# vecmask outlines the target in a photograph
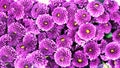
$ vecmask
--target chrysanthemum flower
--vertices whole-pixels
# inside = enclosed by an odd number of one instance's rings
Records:
[[[88,41],[84,47],[84,52],[85,52],[88,57],[89,55],[89,58],[92,59],[90,60],[95,59],[99,56],[100,52],[100,48],[99,48],[97,43],[94,41],[90,41],[89,43]]]
[[[45,55],[53,55],[54,51],[55,53],[56,47],[55,42],[53,40],[49,39],[44,39],[40,41],[39,44],[39,50]]]
[[[112,37],[114,41],[120,42],[120,29],[118,29],[113,33]]]
[[[47,38],[47,34],[44,32],[40,32],[38,35],[38,40],[39,42],[46,38]]]
[[[108,59],[110,59],[114,60],[119,58],[120,56],[120,48],[119,43],[115,42],[111,42],[107,44],[105,50],[105,55],[106,55]]]
[[[100,59],[98,58],[91,60],[90,63],[90,68],[97,68],[100,63]]]
[[[3,46],[0,50],[0,61],[7,62],[13,62],[16,58],[16,52],[13,47],[7,46]]]
[[[57,47],[64,47],[71,48],[72,43],[73,43],[71,38],[66,35],[59,35],[56,40],[56,43]]]
[[[79,51],[75,52],[75,53],[73,57],[72,64],[77,67],[83,67],[88,65],[88,60],[85,54],[80,51]]]
[[[106,23],[104,23],[99,25],[98,28],[100,30],[104,32],[105,33],[109,33],[111,30],[112,26],[110,22]]]
[[[91,20],[91,16],[90,15],[87,11],[83,9],[81,9],[77,10],[77,13],[75,14],[75,18],[76,22],[80,25],[80,24],[89,22]]]
[[[120,23],[119,24],[120,20],[120,11],[118,11],[116,12],[110,13],[110,19],[116,21],[114,22],[118,22],[119,25]]]
[[[10,8],[11,8],[8,12],[8,14],[12,14],[13,16],[14,17],[18,20],[23,18],[25,14],[24,13],[24,6],[18,2],[14,2],[10,4]]]
[[[55,7],[63,5],[61,4],[63,3],[67,0],[50,0],[50,3]]]
[[[40,33],[38,28],[34,21],[35,20],[29,19],[23,19],[23,23],[25,28],[26,28],[26,32],[28,33],[32,33],[36,35]]]
[[[17,22],[15,23],[13,23],[8,26],[8,33],[12,33],[21,35],[21,36],[25,35],[25,31],[26,33],[25,28],[22,24],[21,24]]]
[[[48,13],[48,8],[46,4],[40,3],[36,3],[33,7],[31,11],[31,14],[33,18],[37,18],[38,16],[43,14]]]
[[[66,9],[67,8],[62,7],[58,7],[54,9],[52,13],[52,16],[55,23],[59,25],[63,25],[63,24],[67,23],[68,19],[68,13]]]
[[[70,18],[67,23],[67,27],[72,30],[76,30],[79,26],[77,20],[76,22],[74,18]]]
[[[65,67],[70,66],[72,54],[70,50],[67,48],[59,47],[61,48],[58,48],[54,55],[54,59],[57,64],[62,67]]]
[[[46,14],[42,15],[39,15],[36,21],[36,23],[39,29],[44,30],[42,31],[47,31],[51,29],[54,25],[54,23],[53,19],[50,15]]]
[[[8,11],[10,8],[10,2],[11,4],[12,0],[1,0],[0,3],[0,11]]]
[[[41,66],[45,67],[47,65],[48,61],[47,61],[45,56],[38,50],[34,51],[31,53],[27,55],[26,59],[29,60],[29,61],[37,66],[37,68]]]
[[[88,4],[86,8],[88,12],[89,12],[91,16],[96,17],[98,17],[103,14],[105,10],[103,6],[100,2],[96,1],[93,1],[89,3]]]
[[[79,27],[78,33],[77,31],[79,37],[82,39],[87,41],[90,40],[95,37],[96,32],[96,28],[93,24],[87,23],[89,24],[81,24]]]
[[[96,18],[97,22],[100,23],[107,23],[110,19],[109,14],[106,12],[103,13],[103,14]]]
[[[20,58],[15,62],[14,63],[15,68],[30,68],[34,67],[32,63],[24,58]]]
[[[104,5],[106,9],[107,10],[111,13],[118,11],[119,7],[118,3],[115,1],[109,1],[108,4],[104,4]]]

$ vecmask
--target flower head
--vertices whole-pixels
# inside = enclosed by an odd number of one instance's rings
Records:
[[[77,13],[75,14],[75,18],[76,22],[80,25],[80,24],[89,22],[91,20],[91,16],[90,15],[86,10],[81,9],[77,10]]]
[[[63,25],[63,24],[67,23],[68,19],[68,13],[66,9],[67,8],[62,7],[58,7],[54,9],[52,13],[52,16],[55,23],[59,25]]]
[[[96,31],[96,27],[92,24],[88,24],[90,23],[86,24],[81,24],[77,33],[78,33],[78,35],[81,39],[86,40],[86,41],[91,39],[95,37]]]
[[[80,51],[76,51],[78,52],[75,52],[72,62],[73,65],[77,67],[83,67],[87,65],[88,65],[88,60],[85,54]]]
[[[50,15],[46,14],[42,15],[39,15],[36,21],[36,23],[39,29],[44,30],[42,31],[47,31],[51,29],[54,25],[54,23],[53,19]]]
[[[89,12],[91,16],[96,17],[97,17],[103,14],[105,9],[104,8],[102,4],[100,2],[96,1],[93,1],[89,3],[88,4],[86,8],[88,12]]]
[[[112,37],[113,35],[112,39],[113,37],[113,40],[119,42],[120,40],[120,30],[118,29],[113,33]]]
[[[57,64],[62,67],[65,67],[70,66],[71,60],[71,55],[72,55],[71,51],[67,48],[59,47],[61,48],[58,48],[54,55],[54,59]]]
[[[44,39],[40,41],[39,44],[39,50],[45,55],[53,55],[54,51],[55,53],[56,47],[55,42],[53,40],[49,39]]]
[[[116,42],[112,42],[108,44],[107,43],[105,50],[105,55],[106,55],[108,59],[110,59],[114,60],[119,58],[120,56],[120,51],[119,53],[120,49],[119,44]]]
[[[61,35],[57,37],[56,42],[57,47],[64,47],[71,48],[72,43],[72,39],[66,35]]]
[[[97,43],[94,41],[90,41],[89,43],[88,41],[84,47],[84,52],[85,52],[88,57],[89,55],[89,58],[92,59],[90,60],[95,59],[99,56],[100,52],[100,48],[99,48]]]

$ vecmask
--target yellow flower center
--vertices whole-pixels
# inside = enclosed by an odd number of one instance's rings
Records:
[[[86,14],[81,15],[84,17],[86,17]]]
[[[77,26],[78,25],[77,22],[74,22],[74,26]]]
[[[7,7],[6,3],[5,5],[4,3],[3,8],[6,9]]]
[[[112,53],[115,51],[112,49],[109,51]]]
[[[25,47],[23,44],[20,48],[24,49]]]
[[[78,62],[81,63],[82,61],[82,59],[78,59]]]
[[[49,24],[47,23],[49,22],[44,22],[45,25]]]
[[[29,68],[28,65],[25,65],[25,68]]]
[[[60,58],[61,63],[63,60],[64,62],[64,58]]]
[[[96,3],[95,6],[96,7],[98,7],[100,5]]]
[[[57,13],[57,17],[60,17],[60,13]]]
[[[90,52],[93,50],[90,48],[89,51]]]
[[[90,33],[90,29],[89,31],[87,28],[86,33]]]
[[[66,40],[63,38],[61,38],[62,43],[64,41]]]

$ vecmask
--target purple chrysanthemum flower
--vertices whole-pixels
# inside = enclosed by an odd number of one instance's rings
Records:
[[[120,23],[119,24],[120,20],[120,11],[118,11],[116,12],[110,13],[110,19],[116,21],[114,22],[118,22],[119,25]]]
[[[56,47],[55,42],[53,40],[49,39],[44,39],[40,41],[39,44],[39,50],[45,55],[53,55],[54,51],[55,53]]]
[[[92,59],[90,60],[95,59],[99,56],[100,52],[100,48],[99,48],[97,43],[94,41],[90,41],[89,43],[88,41],[84,47],[84,52],[85,52],[88,57],[89,55],[89,58]]]
[[[24,6],[24,10],[25,16],[31,16],[31,14],[30,13],[32,8],[35,1],[33,0],[19,0],[20,3]]]
[[[97,68],[100,63],[100,59],[98,58],[91,60],[90,63],[90,68]]]
[[[14,62],[14,64],[15,68],[29,68],[34,67],[32,63],[26,59],[24,58],[19,58],[18,60]]]
[[[106,9],[107,10],[111,13],[118,11],[119,7],[118,3],[117,2],[112,0],[113,1],[109,1],[108,4],[104,4],[104,5]]]
[[[32,33],[35,34],[35,35],[40,33],[38,28],[34,21],[35,20],[29,19],[23,19],[23,23],[26,29],[27,34],[28,33]]]
[[[54,59],[57,64],[62,67],[65,67],[70,66],[72,54],[70,50],[67,48],[59,47],[61,48],[58,48],[54,55]]]
[[[77,5],[73,2],[66,2],[61,5],[66,8],[68,12],[68,17],[69,19],[74,17],[75,13],[76,13],[78,8],[77,9]]]
[[[22,24],[21,24],[17,22],[15,23],[13,23],[8,26],[8,33],[12,33],[20,35],[23,35],[21,36],[25,35],[25,31],[26,33],[25,28]]]
[[[75,18],[76,22],[80,25],[80,24],[89,22],[91,20],[91,16],[90,15],[86,10],[81,9],[77,10],[77,13],[75,14]]]
[[[97,22],[100,23],[107,23],[110,19],[109,14],[106,12],[103,13],[103,14],[96,18]]]
[[[24,6],[18,2],[14,2],[10,4],[10,8],[11,8],[8,12],[9,15],[11,15],[11,14],[18,20],[23,18],[25,14],[24,13]]]
[[[62,47],[71,48],[72,43],[73,43],[71,38],[66,35],[61,35],[57,37],[56,42],[57,47]]]
[[[120,29],[117,29],[113,34],[112,36],[114,37],[112,37],[114,41],[120,42]]]
[[[11,4],[12,0],[1,0],[0,3],[0,11],[8,11],[10,8],[10,2]]]
[[[26,44],[27,48],[26,47],[27,51],[31,51],[35,49],[37,44],[37,39],[35,35],[31,33],[27,33],[29,34],[26,34],[23,38],[24,47]]]
[[[36,23],[39,29],[44,30],[42,31],[47,31],[51,29],[54,25],[54,23],[53,19],[50,15],[46,14],[42,15],[39,15],[36,21]]]
[[[16,52],[13,47],[7,46],[3,46],[0,50],[0,61],[7,62],[13,62],[16,58]]]
[[[36,3],[33,7],[31,11],[31,14],[33,18],[37,18],[38,16],[43,14],[48,13],[48,8],[46,4],[40,3]]]
[[[77,67],[81,67],[80,68],[88,65],[88,60],[85,54],[80,51],[79,51],[75,52],[75,53],[73,57],[72,64]]]
[[[75,21],[74,18],[70,18],[67,23],[67,27],[72,30],[75,30],[79,27],[78,22]]]
[[[37,43],[37,39],[35,35],[30,33],[31,34],[26,34],[23,38],[22,42],[23,40],[23,42],[18,43],[16,47],[17,54],[20,55],[18,54],[28,53],[35,50],[36,48]]]
[[[103,14],[105,9],[104,8],[102,4],[100,2],[96,1],[93,1],[89,3],[88,4],[86,8],[87,10],[90,14],[90,15],[94,17],[98,17]]]
[[[37,68],[41,66],[41,67],[45,67],[46,66],[48,62],[43,54],[38,50],[34,51],[31,53],[27,55],[26,59],[29,60],[29,61],[37,66]]]
[[[83,24],[79,26],[79,28],[78,32],[77,32],[79,37],[82,39],[87,41],[95,37],[96,32],[96,28],[93,24],[87,23],[88,24]]]
[[[67,8],[62,7],[58,7],[54,9],[52,13],[52,16],[55,23],[59,25],[63,25],[63,24],[67,23],[68,19],[68,13],[66,9]]]
[[[98,28],[100,30],[105,33],[109,33],[111,30],[112,26],[110,22],[106,23],[104,23],[99,25]]]
[[[111,42],[107,44],[105,50],[105,55],[106,55],[108,59],[113,59],[114,60],[119,58],[120,56],[120,48],[119,43],[115,42]]]

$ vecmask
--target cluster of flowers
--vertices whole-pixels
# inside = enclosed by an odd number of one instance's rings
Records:
[[[20,0],[16,1],[12,0],[0,0],[0,68],[102,68],[106,66],[106,67],[111,68],[120,68],[120,8],[117,2],[112,0],[97,0],[90,2],[87,1],[89,0],[70,0],[70,3],[65,0],[50,0],[50,4],[47,5],[43,3],[41,3],[35,0]]]

